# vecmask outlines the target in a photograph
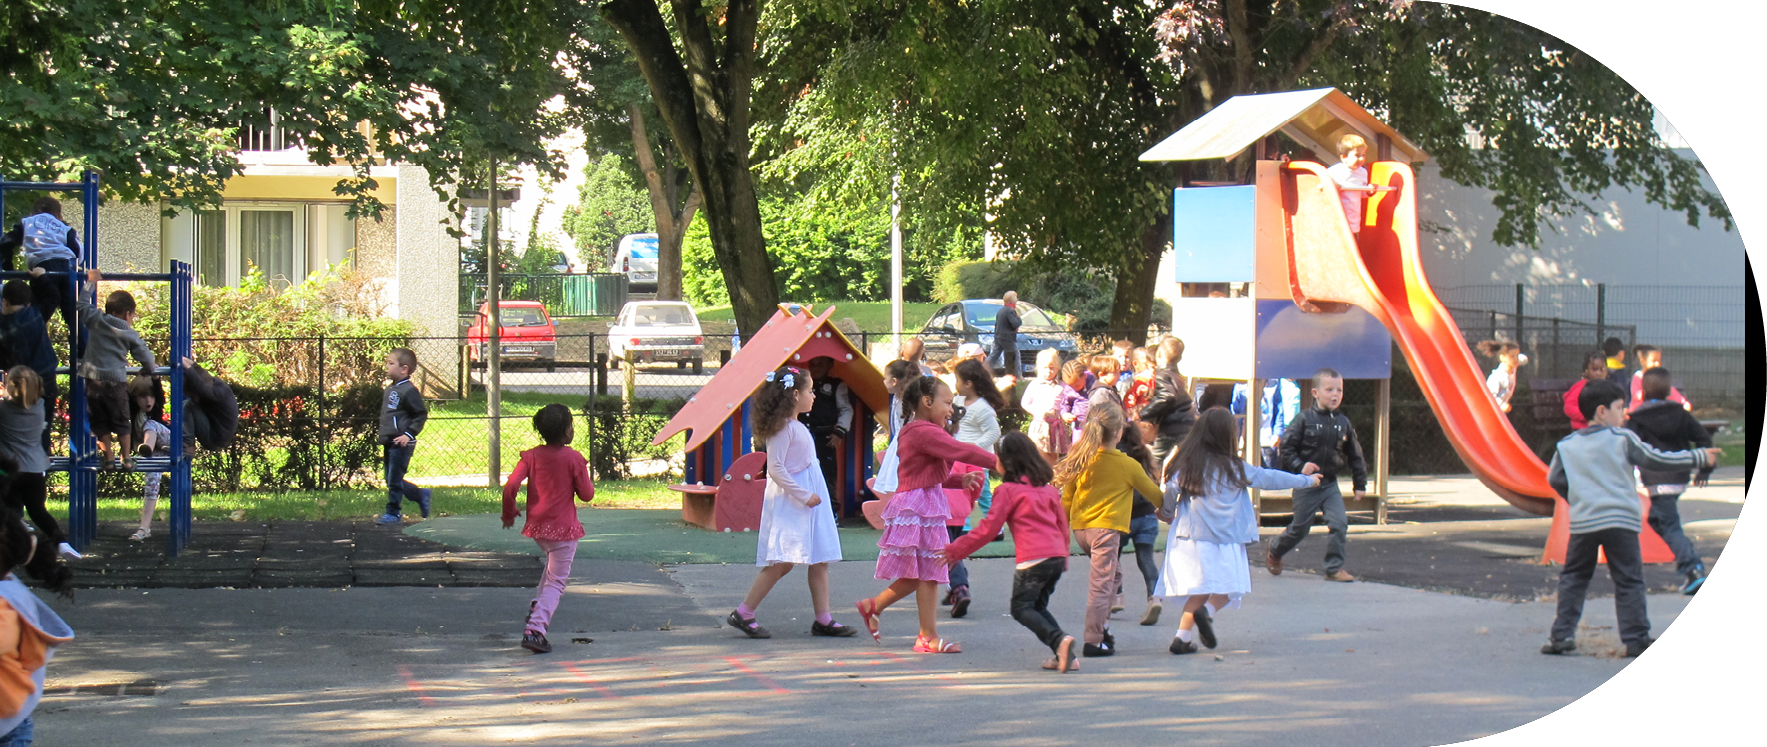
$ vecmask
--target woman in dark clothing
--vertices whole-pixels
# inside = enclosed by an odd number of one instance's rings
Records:
[[[1194,404],[1188,389],[1188,382],[1177,370],[1185,346],[1181,339],[1169,337],[1157,346],[1154,391],[1138,416],[1141,422],[1150,424],[1156,431],[1151,447],[1156,463],[1163,469],[1172,452],[1188,433],[1196,418]]]

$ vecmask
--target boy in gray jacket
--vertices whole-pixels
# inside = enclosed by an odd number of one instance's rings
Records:
[[[1638,535],[1645,519],[1635,487],[1634,467],[1661,470],[1703,469],[1717,463],[1719,451],[1711,449],[1665,452],[1654,449],[1622,426],[1626,418],[1626,393],[1611,381],[1589,380],[1578,396],[1578,406],[1590,424],[1560,441],[1549,472],[1549,483],[1568,502],[1570,535],[1558,593],[1557,616],[1542,654],[1562,654],[1575,650],[1575,635],[1599,552],[1605,551],[1609,573],[1616,589],[1615,605],[1620,635],[1629,658],[1640,655],[1651,643]]]
[[[89,331],[85,350],[76,373],[85,380],[90,429],[99,442],[101,453],[101,468],[133,469],[134,459],[130,446],[132,430],[131,413],[126,387],[128,379],[127,360],[131,355],[144,366],[146,375],[152,375],[157,368],[154,356],[131,325],[138,317],[134,297],[126,291],[119,290],[107,295],[103,312],[81,299],[77,304],[80,321]],[[88,281],[95,285],[103,279],[96,269],[88,271]],[[113,462],[110,437],[114,434],[121,443]]]

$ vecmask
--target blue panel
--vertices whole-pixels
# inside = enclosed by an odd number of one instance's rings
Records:
[[[1289,300],[1265,300],[1257,301],[1256,377],[1264,379],[1277,378],[1308,379],[1320,368],[1329,367],[1352,379],[1389,379],[1392,371],[1392,338],[1382,324],[1365,310],[1354,306],[1344,313],[1306,313]]]
[[[1250,282],[1254,280],[1256,186],[1233,186],[1175,189],[1173,201],[1175,281],[1196,283],[1211,282]]]

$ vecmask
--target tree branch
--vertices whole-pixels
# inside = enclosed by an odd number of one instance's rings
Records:
[[[701,151],[701,138],[696,97],[681,57],[676,51],[669,31],[652,0],[612,0],[601,7],[602,16],[619,32],[633,52],[642,74],[652,91],[654,101],[673,139],[688,156],[685,160],[698,181],[704,166],[695,159]]]
[[[1348,14],[1341,5],[1334,13],[1333,17],[1295,61],[1288,72],[1279,79],[1276,90],[1286,90],[1292,87],[1297,79],[1310,69],[1315,60],[1333,44],[1337,35],[1348,23]]]

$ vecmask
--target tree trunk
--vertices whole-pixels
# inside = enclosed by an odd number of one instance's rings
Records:
[[[659,237],[658,254],[657,299],[681,301],[683,275],[681,249],[684,234],[700,204],[701,198],[697,182],[692,186],[683,204],[677,206],[676,174],[680,172],[672,163],[667,167],[670,173],[666,174],[658,167],[651,148],[642,108],[636,104],[628,105],[629,122],[636,157],[645,181]]]
[[[1145,345],[1157,285],[1163,279],[1158,276],[1160,262],[1171,240],[1172,216],[1168,208],[1142,232],[1139,252],[1125,272],[1119,272],[1112,308],[1110,325],[1113,331],[1121,330],[1127,332],[1129,340],[1138,346]]]
[[[681,34],[679,53],[654,0],[612,0],[602,6],[602,14],[631,47],[661,115],[684,159],[702,198],[714,253],[725,281],[739,329],[745,340],[759,330],[777,309],[778,297],[771,262],[766,252],[758,204],[749,167],[749,107],[760,0],[730,0],[722,15],[707,12],[697,0],[670,0],[675,26]],[[716,45],[709,24],[720,24],[725,43]]]

